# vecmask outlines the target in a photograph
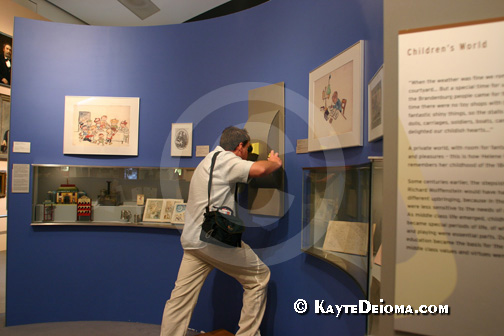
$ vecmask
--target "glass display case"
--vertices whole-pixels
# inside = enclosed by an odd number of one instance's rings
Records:
[[[303,220],[302,251],[323,259],[341,268],[354,278],[364,293],[367,293],[369,259],[368,258],[369,244],[370,216],[371,163],[353,166],[308,168],[303,168]]]
[[[382,244],[382,219],[383,179],[383,157],[371,157],[371,221],[370,252],[370,264],[368,288],[368,301],[374,305],[384,304],[379,301],[381,297],[381,293],[380,289],[381,285]],[[380,315],[376,314],[368,314],[368,335],[377,335]]]
[[[33,198],[32,225],[85,225],[118,226],[141,226],[169,228],[180,228],[180,215],[177,224],[171,222],[171,212],[174,208],[174,204],[187,202],[190,181],[195,168],[133,167],[77,166],[53,165],[42,165],[32,164],[33,174]],[[146,208],[149,215],[146,220],[145,214]]]

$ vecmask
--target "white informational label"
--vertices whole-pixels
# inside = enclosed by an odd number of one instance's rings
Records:
[[[22,142],[14,141],[13,144],[12,151],[16,153],[30,153],[31,149],[31,143],[29,142]]]
[[[12,171],[12,193],[29,193],[30,186],[29,182],[30,182],[30,164],[13,164]]]
[[[501,306],[504,299],[504,109],[504,20],[492,21],[464,24],[400,33],[399,38],[399,99],[397,245],[395,304],[405,304],[414,306],[445,304],[450,306],[450,315],[410,316],[396,314],[395,329],[427,335],[496,335],[502,333]]]
[[[202,145],[200,146],[196,146],[196,157],[205,157],[208,153],[209,155],[209,146],[207,145]]]

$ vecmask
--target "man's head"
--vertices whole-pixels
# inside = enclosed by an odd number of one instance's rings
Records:
[[[234,152],[238,150],[239,154],[236,154],[241,157],[245,156],[246,160],[246,156],[250,140],[250,137],[245,129],[241,129],[233,126],[230,126],[223,130],[220,140],[220,145],[223,149]]]
[[[11,58],[12,48],[10,44],[6,43],[3,44],[3,49],[2,49],[4,56],[5,57],[10,59]]]

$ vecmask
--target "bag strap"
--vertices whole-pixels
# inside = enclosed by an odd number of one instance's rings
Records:
[[[213,176],[213,172],[217,156],[220,152],[221,151],[214,153],[211,164],[210,169],[209,175],[208,190],[208,204],[206,208],[206,213],[210,212],[210,200],[211,188]],[[235,203],[236,205],[237,203],[237,193],[238,187],[236,184],[235,189],[234,197]],[[236,212],[236,207],[235,209],[235,214]]]
[[[213,176],[213,172],[216,160],[217,157],[220,152],[221,151],[214,153],[211,164],[210,168],[208,186],[208,204],[206,208],[206,212],[209,212],[210,210],[210,198],[211,188]]]

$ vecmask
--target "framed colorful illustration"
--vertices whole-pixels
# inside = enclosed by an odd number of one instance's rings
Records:
[[[179,204],[175,204],[175,206],[173,210],[172,219],[172,221],[170,221],[174,224],[183,224],[185,223],[185,219],[186,203],[177,203]]]
[[[384,95],[383,88],[383,64],[376,73],[371,80],[368,85],[368,143],[379,139],[383,137],[383,99]]]
[[[192,156],[192,123],[172,123],[171,144],[171,156]]]
[[[163,222],[165,221],[162,216],[163,205],[164,201],[163,199],[147,199],[145,205],[145,207],[143,217],[143,221],[146,222]]]
[[[309,73],[309,119],[308,148],[309,152],[339,148],[363,146],[363,76],[364,54],[364,41],[359,41],[333,58]]]
[[[134,156],[138,155],[139,98],[123,97],[100,97],[78,96],[65,96],[64,143],[63,150],[64,154],[114,155],[127,155]]]

